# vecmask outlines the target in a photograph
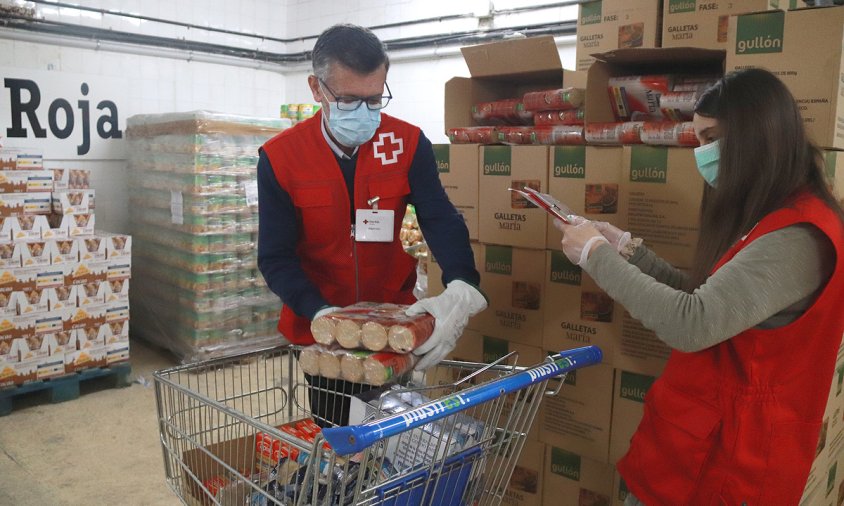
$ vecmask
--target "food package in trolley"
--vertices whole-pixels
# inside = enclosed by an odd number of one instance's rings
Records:
[[[433,334],[434,318],[429,314],[409,316],[404,313],[409,306],[389,303],[360,302],[315,319],[311,324],[311,331],[316,342],[325,345],[337,343],[342,347],[348,349],[366,349],[372,351],[385,351],[399,353],[407,353],[422,345]]]
[[[364,350],[348,350],[335,346],[314,345],[303,348],[299,357],[299,364],[304,373],[314,376],[319,376],[330,379],[340,379],[352,382],[379,386],[397,381],[402,376],[410,371],[419,359],[415,355],[408,353],[404,354],[388,352],[376,352]]]
[[[421,426],[386,440],[385,455],[397,472],[404,472],[411,469],[428,465],[435,461],[441,461],[479,443],[484,436],[484,423],[462,413],[457,413]],[[388,391],[374,390],[351,397],[349,423],[353,425],[364,423],[376,418],[404,413],[418,407],[430,404],[431,400],[419,392],[394,385]],[[429,411],[445,408],[440,405],[442,401],[436,401],[429,407]],[[408,413],[408,425],[414,421]]]

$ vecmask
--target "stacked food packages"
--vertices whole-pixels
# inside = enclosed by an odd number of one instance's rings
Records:
[[[449,129],[447,133],[452,143],[504,144],[513,145],[523,144],[546,145],[575,145],[584,143],[583,130],[585,91],[577,88],[564,88],[529,92],[518,98],[513,98],[475,104],[472,108],[472,119],[478,126],[454,128]]]
[[[311,331],[317,344],[302,350],[299,362],[303,371],[311,375],[373,385],[381,385],[391,382],[412,369],[418,359],[411,352],[423,344],[434,331],[434,318],[429,314],[410,316],[405,313],[408,306],[396,304],[361,302],[317,318],[311,324]]]
[[[127,235],[95,231],[95,190],[90,188],[91,173],[85,169],[43,168],[43,153],[30,150],[1,150],[0,155],[0,386],[5,387],[125,361],[129,359],[129,282],[131,267],[132,238]]]
[[[287,118],[291,120],[292,124],[294,124],[307,119],[315,115],[321,106],[318,104],[309,104],[282,104],[280,108],[280,118]]]
[[[585,126],[585,139],[588,144],[604,145],[643,144],[694,147],[699,145],[691,122],[695,105],[701,92],[713,84],[718,76],[688,76],[663,74],[610,77],[608,84],[608,91],[616,122],[606,123],[591,123]]]
[[[268,139],[291,124],[289,119],[254,118],[202,112],[132,116],[127,123],[131,193],[130,218],[138,258],[133,295],[138,324],[135,330],[140,337],[167,347],[186,362],[224,355],[280,341],[276,328],[280,304],[279,299],[267,289],[257,267],[257,232],[258,228],[256,168],[259,147]]]

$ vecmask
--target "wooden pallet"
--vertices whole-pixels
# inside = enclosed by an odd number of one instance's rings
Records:
[[[59,403],[78,398],[80,394],[80,386],[83,382],[87,385],[100,384],[110,387],[121,388],[130,386],[129,376],[131,371],[131,365],[126,363],[112,365],[108,367],[88,369],[67,375],[34,382],[8,388],[0,389],[0,416],[7,416],[13,411],[15,399],[39,395],[46,398],[52,403]]]

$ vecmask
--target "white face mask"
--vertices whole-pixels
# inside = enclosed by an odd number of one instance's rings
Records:
[[[332,134],[339,143],[347,147],[358,147],[371,139],[380,125],[381,110],[370,110],[365,104],[361,104],[358,108],[352,111],[339,110],[336,102],[329,102],[328,126]]]

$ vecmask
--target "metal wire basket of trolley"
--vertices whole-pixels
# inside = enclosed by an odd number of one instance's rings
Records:
[[[310,406],[318,387],[298,369],[298,347],[274,348],[155,372],[155,389],[167,484],[185,504],[252,505],[483,505],[500,503],[543,395],[555,395],[568,371],[601,362],[601,350],[592,346],[562,352],[533,367],[517,367],[517,355],[513,352],[490,364],[446,361],[428,371],[406,374],[396,384],[357,394],[330,394],[348,405],[349,425],[337,426],[316,416]]]

